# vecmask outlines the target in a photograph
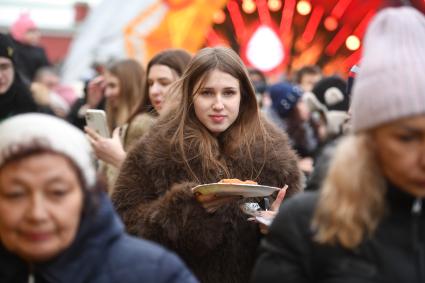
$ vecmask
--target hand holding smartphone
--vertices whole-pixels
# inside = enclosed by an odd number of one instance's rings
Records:
[[[87,126],[103,137],[108,138],[110,137],[109,129],[107,123],[105,111],[96,109],[88,109],[86,112],[85,117]]]

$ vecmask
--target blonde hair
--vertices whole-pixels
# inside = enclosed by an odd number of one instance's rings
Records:
[[[385,204],[384,195],[386,190],[385,181],[376,160],[370,133],[358,133],[360,134],[346,136],[338,145],[320,193],[319,200],[313,218],[312,226],[315,231],[315,241],[324,244],[339,244],[346,248],[352,249],[359,245],[364,238],[371,235],[375,230],[385,211]]]
[[[110,66],[107,71],[112,75],[118,78],[120,91],[118,107],[114,108],[107,101],[106,106],[106,110],[109,128],[112,130],[116,127],[125,124],[130,116],[133,112],[142,98],[145,75],[143,67],[136,61],[132,59],[127,59],[125,60],[119,61]]]

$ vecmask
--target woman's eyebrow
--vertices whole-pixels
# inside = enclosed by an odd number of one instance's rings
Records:
[[[423,128],[414,127],[406,125],[400,125],[398,128],[402,130],[417,134],[423,134],[425,131],[425,129]]]

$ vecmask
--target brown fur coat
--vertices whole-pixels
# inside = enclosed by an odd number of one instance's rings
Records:
[[[191,188],[199,184],[186,171],[183,163],[170,158],[168,140],[161,136],[155,131],[151,131],[133,147],[122,167],[112,199],[129,232],[163,244],[180,255],[201,282],[219,283],[248,282],[255,259],[260,236],[258,225],[247,220],[248,216],[239,209],[240,201],[222,206],[215,213],[207,213],[196,200],[191,192]],[[297,157],[289,146],[287,136],[267,124],[267,129],[275,139],[274,144],[268,146],[267,161],[256,181],[260,184],[278,187],[289,186],[287,197],[300,190],[300,173],[297,167]],[[243,180],[255,178],[247,167],[246,159],[243,153],[232,157],[222,156],[231,172],[233,178],[238,178]],[[205,183],[216,182],[223,178],[221,172],[211,171],[210,176],[200,182]],[[262,163],[264,152],[254,146],[254,161]],[[196,175],[201,177],[199,161],[193,159],[190,163]],[[254,168],[260,168],[262,164],[254,164]]]

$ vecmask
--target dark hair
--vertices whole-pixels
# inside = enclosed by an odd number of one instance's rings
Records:
[[[183,161],[188,172],[194,179],[199,181],[199,176],[195,175],[189,163],[192,158],[200,158],[204,179],[209,175],[210,170],[221,170],[225,176],[229,177],[230,173],[226,164],[219,159],[220,153],[230,156],[237,151],[243,151],[247,158],[247,165],[251,170],[252,179],[260,174],[266,158],[264,153],[264,161],[261,168],[254,168],[254,162],[252,154],[252,147],[256,141],[261,141],[265,154],[266,150],[266,141],[269,137],[260,118],[255,92],[246,69],[238,55],[232,49],[221,47],[205,48],[199,51],[191,61],[183,75],[177,84],[176,89],[181,93],[181,103],[157,123],[157,130],[170,141],[170,152],[173,158]],[[241,97],[240,107],[238,116],[234,123],[224,132],[220,134],[217,138],[212,135],[198,119],[195,113],[193,102],[195,96],[198,92],[196,86],[201,87],[208,75],[215,70],[219,70],[230,75],[239,81]],[[189,152],[194,152],[195,156],[188,156]]]
[[[250,76],[254,75],[258,75],[260,78],[262,82],[267,82],[267,80],[263,72],[256,68],[251,67],[247,68],[248,72],[248,73]]]
[[[150,70],[154,65],[164,65],[168,67],[176,73],[180,78],[183,73],[191,58],[191,55],[186,51],[182,49],[168,49],[157,54],[150,60],[147,66],[142,98],[139,103],[135,110],[129,118],[127,122],[131,122],[138,114],[146,112],[152,112],[154,109],[150,100],[149,95],[149,86],[147,82]]]
[[[73,160],[64,154],[54,151],[47,143],[40,139],[34,139],[30,143],[20,144],[15,144],[6,149],[1,153],[5,157],[0,167],[0,171],[9,164],[21,161],[29,157],[45,154],[52,154],[64,157],[76,174],[79,183],[83,192],[83,215],[95,213],[98,207],[99,199],[99,193],[102,191],[106,191],[105,183],[99,178],[97,178],[97,182],[93,187],[89,188],[83,176],[81,169],[77,166]]]
[[[297,84],[300,84],[302,80],[302,78],[306,75],[320,75],[321,73],[321,68],[315,65],[306,65],[301,68],[294,73],[294,77],[293,81]]]

